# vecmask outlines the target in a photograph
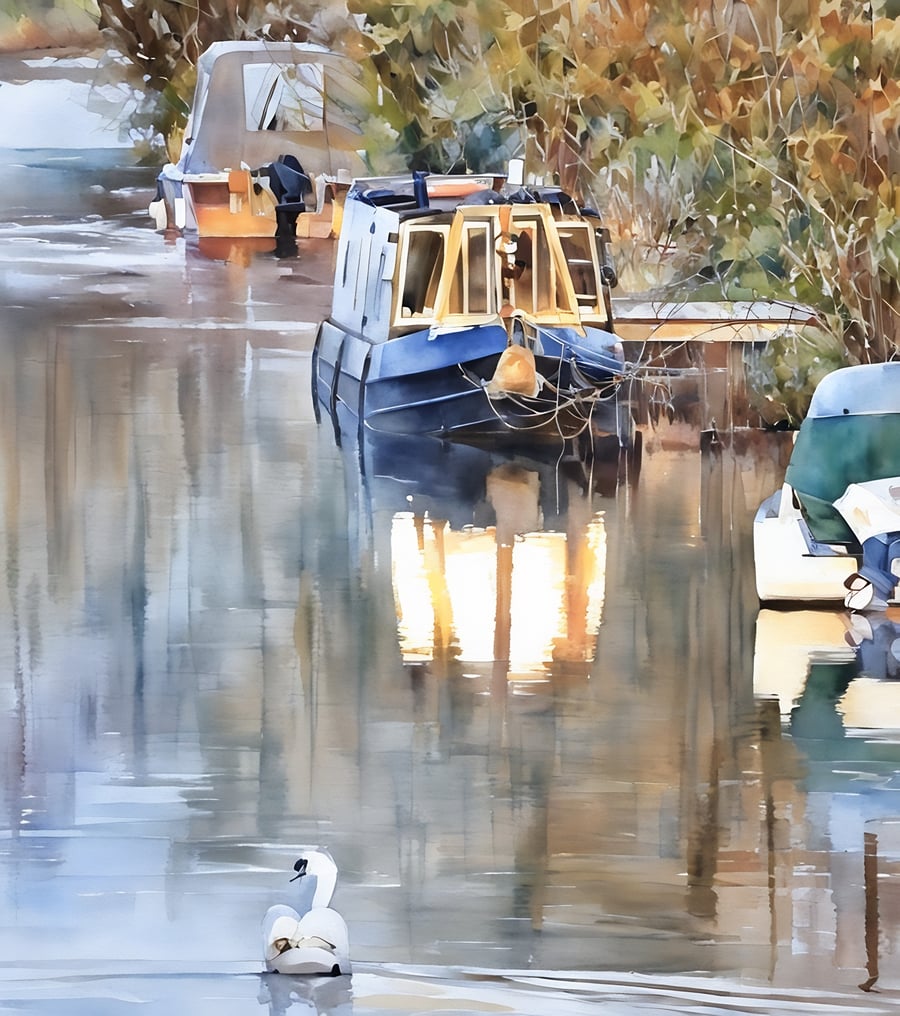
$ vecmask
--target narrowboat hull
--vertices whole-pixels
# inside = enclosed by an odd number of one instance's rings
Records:
[[[423,330],[376,344],[327,320],[320,327],[314,352],[313,381],[315,400],[335,422],[355,419],[358,425],[377,433],[430,435],[446,437],[476,433],[534,438],[545,436],[571,438],[590,428],[594,434],[615,434],[625,443],[631,416],[619,403],[617,381],[623,365],[611,355],[593,349],[590,363],[594,378],[583,377],[559,329],[547,337],[543,350],[535,353],[535,367],[543,382],[536,396],[517,394],[490,394],[488,386],[509,343],[505,329],[497,323],[436,334]],[[608,391],[597,381],[602,372]]]

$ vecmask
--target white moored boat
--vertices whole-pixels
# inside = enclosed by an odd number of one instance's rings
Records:
[[[212,43],[198,61],[196,89],[179,160],[164,167],[158,178],[156,198],[149,207],[158,227],[196,230],[200,237],[261,238],[296,236],[329,236],[339,228],[339,205],[352,177],[364,169],[358,153],[359,129],[345,113],[355,82],[355,64],[346,58],[315,45],[286,42],[240,41]]]
[[[853,611],[878,609],[895,602],[900,571],[900,362],[845,367],[825,376],[814,392],[807,415],[798,432],[783,486],[761,505],[754,520],[754,552],[757,592],[762,601],[842,602]]]

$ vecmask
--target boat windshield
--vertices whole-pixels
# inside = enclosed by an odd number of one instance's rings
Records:
[[[456,318],[485,321],[519,310],[536,320],[554,324],[579,325],[582,302],[587,312],[597,313],[598,276],[596,251],[590,229],[577,223],[566,231],[563,247],[552,217],[544,206],[460,207],[451,222],[403,223],[399,236],[393,323],[399,331],[436,323],[449,324]],[[578,284],[574,291],[567,258],[577,271]]]
[[[496,313],[497,309],[493,281],[492,246],[491,242],[492,232],[490,221],[475,220],[463,222],[459,254],[452,266],[447,313],[451,315],[483,315]]]
[[[851,366],[833,371],[821,380],[813,395],[808,413],[797,435],[785,479],[794,488],[813,536],[821,542],[852,542],[853,534],[833,505],[850,484],[900,476],[900,362]]]
[[[798,435],[785,476],[796,492],[813,536],[819,541],[840,543],[853,541],[853,534],[833,505],[850,484],[900,475],[900,413],[864,414],[818,418],[806,417]]]
[[[490,207],[462,207],[458,209],[448,236],[443,274],[436,297],[435,318],[440,321],[459,316],[486,319],[518,309],[533,318],[559,324],[578,324],[578,306],[558,233],[550,210],[542,205],[501,206]]]
[[[508,285],[508,303],[530,315],[540,316],[562,309],[570,309],[571,302],[565,289],[565,273],[552,251],[549,235],[544,220],[538,215],[518,215],[511,224],[511,236],[514,241],[513,264],[505,274]]]

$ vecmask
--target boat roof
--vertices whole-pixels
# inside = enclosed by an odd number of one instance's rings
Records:
[[[502,199],[499,192],[505,177],[492,175],[448,175],[417,173],[396,176],[359,178],[352,181],[346,200],[353,200],[375,207],[388,209],[405,217],[405,213],[443,210],[450,211],[462,203],[472,202],[487,203],[499,203]]]
[[[318,44],[282,41],[248,40],[230,40],[211,43],[199,58],[197,67],[208,69],[222,56],[229,53],[239,53],[245,60],[270,59],[275,57],[294,56],[305,53],[330,53],[327,48]]]
[[[178,168],[188,174],[219,172],[245,165],[255,169],[289,153],[296,156],[307,173],[346,174],[348,180],[365,169],[357,150],[360,145],[360,127],[345,110],[353,104],[354,90],[360,88],[355,63],[347,57],[312,43],[249,41],[226,41],[211,44],[198,61],[197,83]]]
[[[468,174],[435,174],[419,172],[411,174],[353,179],[346,199],[394,211],[402,218],[440,211],[452,211],[461,206],[480,206],[539,203],[559,206],[566,213],[590,217],[597,215],[592,210],[579,208],[569,194],[554,186],[543,186],[510,190],[506,186],[506,173]]]
[[[826,375],[819,383],[812,397],[807,417],[813,419],[850,416],[900,413],[900,361],[876,364],[865,364],[841,368]]]
[[[247,39],[245,40],[230,40],[219,43],[210,43],[203,52],[197,62],[197,67],[209,67],[220,57],[227,53],[240,53],[247,59],[253,60],[262,52],[269,57],[281,54],[312,53],[330,53],[331,51],[316,43],[268,42],[263,39]]]

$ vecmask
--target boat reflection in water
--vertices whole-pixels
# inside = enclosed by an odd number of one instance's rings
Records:
[[[757,696],[777,698],[783,719],[788,720],[794,737],[826,738],[877,729],[900,729],[900,612],[854,614],[844,611],[762,609],[757,620],[754,671],[754,691]]]
[[[342,434],[342,444],[353,469],[358,463],[373,540],[388,552],[400,650],[405,666],[471,679],[499,679],[520,693],[541,689],[555,676],[586,678],[594,655],[605,595],[606,513],[620,484],[637,482],[640,452],[621,450],[615,437],[587,449],[572,445],[537,445],[525,451],[493,449],[428,438],[388,437],[367,433],[362,448]]]
[[[864,941],[867,977],[857,986],[865,992],[873,989],[880,976],[879,961],[894,952],[886,943],[896,939],[900,901],[897,888],[900,871],[900,823],[895,797],[900,769],[900,613],[892,607],[885,612],[865,615],[833,610],[761,610],[757,620],[753,690],[759,701],[777,702],[783,723],[805,757],[807,801],[796,817],[828,807],[831,817],[827,827],[831,850],[836,857],[852,858],[863,844],[862,885],[864,904],[860,933]]]

